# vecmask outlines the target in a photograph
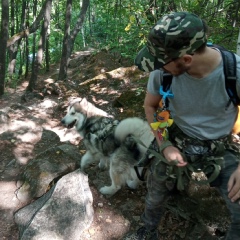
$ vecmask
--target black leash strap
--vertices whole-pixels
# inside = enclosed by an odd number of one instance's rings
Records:
[[[139,180],[144,181],[145,181],[145,178],[144,177],[147,170],[148,169],[144,167],[142,172],[141,175],[137,166],[134,166],[135,171]]]

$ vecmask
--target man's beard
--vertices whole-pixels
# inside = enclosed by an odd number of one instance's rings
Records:
[[[177,62],[176,65],[176,69],[175,67],[176,70],[171,74],[174,76],[178,76],[183,74],[189,70],[191,68],[186,66],[180,62]]]

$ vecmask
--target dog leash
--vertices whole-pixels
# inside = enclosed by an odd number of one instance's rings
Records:
[[[141,181],[145,181],[145,176],[147,171],[147,167],[143,167],[142,173],[140,174],[138,167],[139,166],[134,166],[134,169],[139,180]]]
[[[178,167],[175,165],[179,162],[177,161],[172,161],[170,162],[166,159],[161,154],[154,150],[148,147],[139,139],[133,136],[133,139],[144,147],[155,157],[161,162],[161,161],[167,164],[168,165],[167,170],[167,176],[176,180],[177,182],[177,189],[181,191],[184,190],[185,186],[184,188],[186,178],[200,185],[207,184],[215,180],[218,176],[221,169],[220,164],[222,161],[222,157],[216,159],[212,159],[211,157],[208,159],[207,164],[204,169],[200,170],[192,163],[192,164],[188,163],[186,166],[182,167]],[[200,172],[202,171],[206,173],[209,166],[210,167],[212,168],[212,172],[208,178],[207,180],[196,180],[192,179],[191,174],[193,172]],[[214,161],[209,161],[211,160],[216,160]],[[137,176],[140,173],[138,172]],[[136,168],[138,167],[140,166],[136,166]],[[136,174],[137,172],[135,168]],[[141,175],[140,178],[142,178]],[[167,177],[162,177],[165,178]]]

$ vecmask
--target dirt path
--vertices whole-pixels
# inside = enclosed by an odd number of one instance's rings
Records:
[[[16,192],[19,186],[18,181],[21,174],[24,170],[24,166],[37,155],[47,148],[54,144],[61,144],[68,141],[75,145],[80,143],[80,138],[78,134],[74,132],[66,130],[60,123],[61,118],[64,114],[65,109],[64,105],[69,97],[75,94],[74,85],[78,84],[78,96],[86,97],[103,109],[115,114],[121,113],[123,108],[112,109],[112,104],[116,98],[120,95],[123,90],[129,89],[131,84],[128,75],[124,76],[123,69],[114,72],[109,80],[103,73],[121,66],[111,59],[111,55],[106,57],[106,52],[93,59],[88,60],[95,63],[88,66],[82,74],[83,78],[88,77],[99,76],[98,79],[80,83],[75,81],[69,81],[68,84],[59,86],[57,96],[52,87],[53,85],[47,83],[52,82],[51,77],[54,71],[50,73],[40,77],[39,81],[46,81],[39,88],[40,92],[49,91],[43,100],[38,95],[31,94],[26,95],[25,90],[27,86],[28,82],[22,82],[16,89],[6,88],[6,93],[0,100],[0,126],[0,149],[1,153],[0,166],[0,239],[14,240],[18,239],[18,230],[13,219],[13,215],[15,211],[27,204],[27,202],[21,202],[17,197]],[[89,183],[93,194],[95,215],[91,228],[82,235],[81,239],[118,239],[129,230],[130,226],[133,221],[138,222],[140,212],[133,215],[129,211],[135,208],[139,209],[142,204],[141,198],[145,195],[145,188],[141,187],[138,191],[133,192],[128,189],[124,189],[121,194],[108,199],[101,195],[97,189],[109,183],[108,170],[100,172],[94,164],[86,170],[89,175]],[[55,133],[59,136],[59,140],[55,139],[54,143],[51,135],[47,138],[42,138],[43,130],[51,131]],[[116,86],[121,85],[117,91],[111,86],[113,78],[116,78],[118,82]],[[76,69],[70,69],[69,73],[78,78],[82,76],[76,76]],[[133,113],[129,110],[126,115]],[[125,212],[126,217],[122,216]],[[120,78],[123,73],[123,79]]]
[[[18,209],[26,204],[26,202],[20,202],[15,193],[18,188],[19,177],[28,162],[45,149],[57,144],[61,144],[66,141],[79,146],[79,151],[83,151],[79,135],[66,129],[59,123],[66,109],[67,99],[71,96],[87,97],[87,99],[99,107],[120,119],[132,116],[136,116],[144,118],[143,101],[145,93],[147,76],[129,64],[121,62],[112,55],[104,52],[83,59],[76,54],[75,59],[69,72],[69,81],[62,83],[52,84],[56,70],[42,76],[39,80],[41,93],[45,93],[45,97],[41,100],[41,95],[23,95],[27,85],[26,81],[17,87],[16,91],[9,89],[0,101],[0,156],[0,239],[18,240],[18,230],[13,220],[13,213]],[[92,165],[86,170],[93,195],[94,203],[94,220],[90,228],[84,232],[80,239],[105,240],[119,239],[130,230],[137,229],[141,223],[140,216],[144,208],[144,200],[146,193],[146,188],[144,183],[135,191],[125,188],[112,197],[107,198],[98,193],[99,188],[110,183],[108,171],[99,171],[98,166]],[[193,212],[187,213],[186,207],[190,207],[192,203],[179,200],[182,205],[173,201],[171,207],[167,212],[159,228],[163,234],[162,240],[187,239],[191,240],[200,239],[214,239],[215,229],[224,232],[228,224],[228,216],[223,207],[223,214],[219,214],[219,207],[216,203],[217,196],[207,188],[204,193],[205,199],[210,199],[211,215],[218,215],[220,220],[206,218],[207,228],[196,223]],[[42,137],[43,130],[58,134],[58,139],[50,134],[46,138]],[[201,191],[196,186],[195,192]],[[209,206],[205,211],[209,212]],[[219,204],[222,200],[217,200]],[[185,214],[181,215],[182,210]]]

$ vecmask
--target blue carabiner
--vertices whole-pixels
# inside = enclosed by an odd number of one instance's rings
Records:
[[[161,86],[160,89],[159,94],[160,92],[160,96],[161,94],[164,101],[167,99],[165,98],[174,98],[174,94],[172,93],[170,89],[165,92],[163,90],[163,86]]]

